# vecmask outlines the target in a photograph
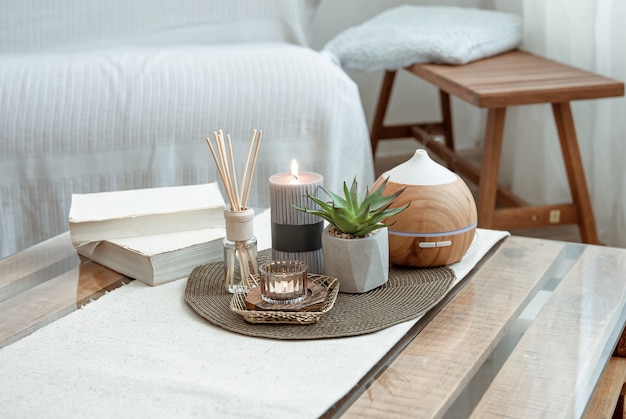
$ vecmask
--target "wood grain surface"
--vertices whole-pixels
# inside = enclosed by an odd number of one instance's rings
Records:
[[[462,66],[430,64],[416,64],[408,68],[408,71],[426,80],[447,92],[481,108],[494,108],[541,103],[559,103],[577,100],[624,96],[624,84],[619,81],[519,50],[476,61]]]
[[[81,263],[67,233],[44,242],[16,255],[0,260],[0,293],[3,297],[0,302],[0,348],[25,336],[104,294],[105,293],[131,280],[118,273],[91,261]]]
[[[418,417],[422,418],[441,417],[470,380],[526,304],[547,279],[546,272],[564,249],[565,243],[515,237],[507,240],[491,259],[487,261],[450,303],[437,315],[346,412],[345,417],[351,418],[376,417]]]
[[[626,254],[623,250],[597,246],[588,246],[557,287],[487,391],[472,415],[476,418],[529,417],[571,418],[578,417],[583,413],[588,400],[594,389],[606,360],[606,349],[614,346],[616,338],[614,332],[623,328],[623,311],[626,300]]]

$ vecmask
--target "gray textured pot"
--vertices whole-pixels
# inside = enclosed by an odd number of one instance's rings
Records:
[[[322,235],[322,246],[324,261],[324,275],[338,278],[341,292],[352,293],[363,293],[378,287],[386,283],[388,279],[389,267],[388,233],[386,228],[376,230],[375,234],[366,238],[348,239],[336,237],[329,233],[330,226],[327,226]]]

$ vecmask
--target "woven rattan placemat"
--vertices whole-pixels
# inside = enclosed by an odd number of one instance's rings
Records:
[[[231,331],[250,336],[290,340],[331,338],[353,336],[374,332],[417,317],[423,314],[439,302],[445,295],[455,278],[454,271],[447,267],[418,269],[412,268],[391,268],[388,283],[371,291],[360,294],[339,293],[333,308],[316,323],[308,325],[272,324],[252,324],[247,322],[239,315],[231,311],[229,307],[232,294],[225,292],[223,262],[216,262],[196,267],[189,276],[185,291],[185,301],[200,315],[215,325]],[[271,259],[271,248],[258,253],[259,264]]]

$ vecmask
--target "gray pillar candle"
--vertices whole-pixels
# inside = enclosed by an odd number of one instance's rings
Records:
[[[323,185],[323,176],[317,173],[309,172],[298,172],[295,160],[292,164],[292,173],[281,173],[273,175],[269,178],[270,190],[272,245],[272,259],[277,260],[301,260],[307,263],[310,273],[323,273],[323,259],[321,245],[321,235],[324,226],[323,221],[320,217],[293,209],[293,205],[303,208],[317,208],[316,204],[307,197],[307,193],[313,196],[319,196],[318,187]]]

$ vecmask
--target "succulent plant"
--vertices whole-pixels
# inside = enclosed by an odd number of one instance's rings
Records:
[[[308,209],[300,208],[294,205],[295,209],[316,215],[326,220],[341,232],[356,237],[365,237],[376,230],[387,226],[382,221],[405,210],[409,205],[397,208],[389,208],[392,202],[402,193],[404,189],[389,195],[383,195],[383,191],[389,179],[385,179],[374,191],[367,191],[363,199],[359,196],[357,181],[355,177],[349,190],[345,181],[343,185],[344,198],[320,186],[323,191],[331,198],[330,203],[308,194],[308,198],[318,204],[322,209]]]

